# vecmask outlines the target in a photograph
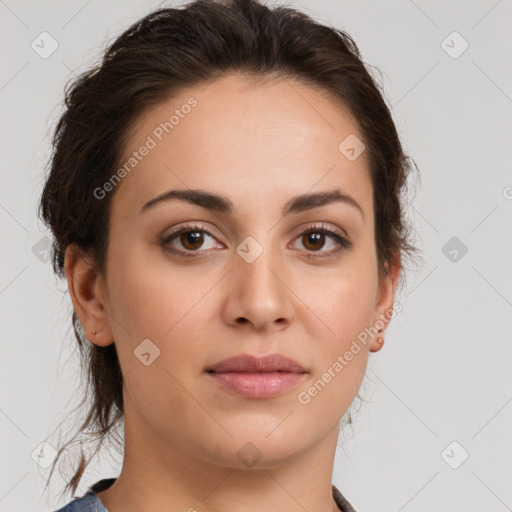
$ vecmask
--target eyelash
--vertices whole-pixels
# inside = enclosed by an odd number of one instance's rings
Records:
[[[306,234],[317,233],[322,233],[332,237],[339,247],[326,253],[319,253],[323,256],[314,255],[315,251],[307,257],[311,259],[316,259],[333,257],[339,253],[352,247],[352,243],[331,229],[327,228],[324,224],[316,224],[298,234],[296,239]],[[186,258],[194,257],[209,249],[192,251],[188,250],[178,250],[168,245],[172,241],[183,233],[196,232],[206,233],[215,240],[215,237],[207,230],[203,229],[200,225],[192,224],[187,224],[163,238],[159,241],[165,250],[178,256]]]

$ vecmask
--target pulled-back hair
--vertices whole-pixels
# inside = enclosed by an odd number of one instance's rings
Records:
[[[118,168],[129,130],[144,111],[190,86],[210,82],[224,74],[235,72],[256,80],[276,77],[298,81],[326,94],[351,114],[358,124],[365,145],[373,191],[375,238],[379,277],[386,276],[388,265],[398,262],[402,269],[404,257],[411,257],[415,251],[404,215],[406,181],[413,162],[404,152],[389,109],[377,84],[365,66],[353,39],[343,31],[320,24],[307,15],[287,6],[268,7],[254,0],[196,0],[179,8],[165,8],[154,11],[125,30],[105,51],[101,63],[66,84],[65,107],[53,134],[53,150],[39,207],[40,216],[53,233],[52,264],[57,277],[65,277],[64,256],[67,245],[74,243],[90,255],[98,271],[104,274],[109,234],[109,209],[114,191],[100,200],[92,192],[108,181]],[[71,321],[87,380],[82,406],[92,393],[85,419],[76,436],[59,449],[50,477],[63,450],[80,434],[89,431],[86,439],[98,441],[95,454],[112,431],[123,422],[122,374],[114,344],[103,347],[87,342],[77,315],[73,310]],[[84,471],[91,460],[81,451],[77,466],[64,491],[75,493]]]

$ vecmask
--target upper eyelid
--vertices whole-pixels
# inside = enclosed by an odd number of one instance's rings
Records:
[[[295,238],[309,231],[319,230],[323,229],[333,234],[341,237],[350,242],[345,230],[338,227],[329,227],[325,221],[317,221],[299,228],[295,234]],[[217,239],[223,237],[215,235],[215,229],[213,231],[209,227],[202,225],[201,221],[191,221],[186,223],[185,223],[162,237],[164,240],[172,237],[181,231],[195,230],[204,232],[213,238],[218,242],[223,243],[222,241]]]
[[[175,235],[181,231],[191,231],[195,230],[204,232],[211,236],[215,238],[219,238],[221,236],[215,235],[216,229],[213,230],[209,227],[204,226],[199,223],[192,222],[188,222],[174,229],[168,233],[163,235],[163,239],[169,238]]]

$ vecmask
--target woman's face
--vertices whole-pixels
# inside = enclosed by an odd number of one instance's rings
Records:
[[[95,195],[112,194],[106,282],[100,281],[105,315],[99,336],[88,338],[105,346],[114,339],[124,377],[124,399],[127,428],[143,444],[149,440],[163,451],[167,445],[206,462],[241,468],[258,459],[258,467],[269,467],[313,448],[338,431],[339,421],[357,394],[365,372],[369,351],[379,351],[380,343],[366,332],[392,307],[397,275],[378,283],[371,182],[360,131],[352,119],[325,96],[297,82],[275,81],[259,87],[231,74],[201,87],[191,88],[145,112],[132,129],[119,167],[125,166],[114,180]],[[209,373],[207,369],[228,358],[243,355],[262,356],[279,353],[298,362],[304,373],[258,374]],[[201,191],[189,200],[175,196],[147,204],[170,191]],[[331,193],[331,201],[316,195]],[[290,384],[280,388],[281,378]],[[185,226],[190,231],[176,235]]]

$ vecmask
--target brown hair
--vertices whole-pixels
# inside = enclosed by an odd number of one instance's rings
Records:
[[[102,61],[67,84],[65,94],[65,107],[53,134],[53,150],[38,213],[53,233],[52,264],[57,277],[64,278],[64,255],[67,245],[74,243],[90,255],[98,270],[104,273],[109,233],[109,207],[113,193],[98,201],[93,192],[115,174],[129,129],[144,110],[186,87],[213,80],[223,73],[236,72],[258,78],[275,76],[299,81],[327,94],[340,105],[344,105],[358,123],[364,138],[374,194],[375,238],[380,276],[386,276],[386,264],[399,261],[402,269],[404,256],[411,257],[417,250],[410,242],[410,230],[404,219],[404,192],[412,160],[404,154],[391,114],[376,83],[367,70],[353,39],[343,31],[320,24],[305,14],[283,5],[270,9],[254,0],[196,0],[179,9],[167,8],[154,11],[128,28],[105,51]],[[99,441],[95,454],[105,439],[123,420],[122,375],[114,342],[104,348],[86,341],[77,314],[73,311],[72,324],[87,377],[86,394],[80,406],[85,403],[91,387],[92,401],[79,433],[92,429],[88,436]],[[84,471],[90,461],[81,450],[78,467],[63,491],[75,493]],[[58,451],[50,477],[61,454],[70,441]]]

